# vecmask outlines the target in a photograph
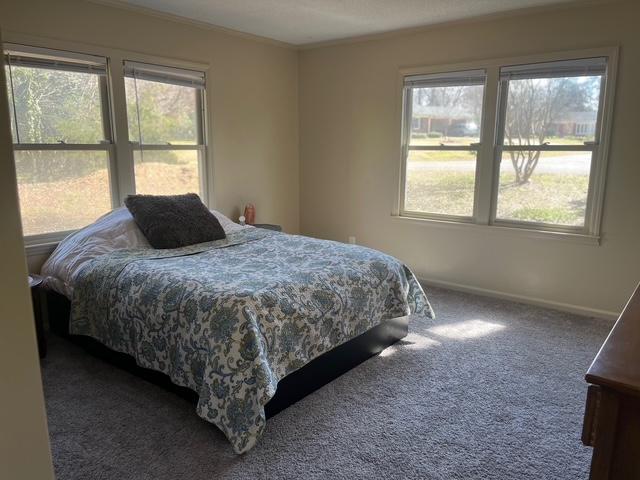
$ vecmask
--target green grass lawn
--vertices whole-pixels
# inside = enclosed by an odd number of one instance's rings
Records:
[[[508,173],[502,173],[497,210],[497,218],[568,225],[582,225],[584,221],[588,182],[588,175],[579,175],[535,174],[528,183],[521,185],[514,184],[515,175]],[[419,212],[471,216],[473,211],[474,187],[474,174],[465,172],[433,171],[419,170],[408,173],[405,206],[406,210]]]
[[[475,151],[436,151],[414,150],[409,152],[409,160],[412,161],[431,162],[436,161],[452,161],[471,160],[475,160],[477,155]]]
[[[588,175],[578,175],[534,174],[528,183],[521,185],[514,184],[515,174],[502,174],[497,209],[497,218],[577,226],[584,224],[589,179]]]

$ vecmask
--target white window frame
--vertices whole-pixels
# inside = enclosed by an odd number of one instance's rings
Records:
[[[398,120],[400,144],[400,166],[392,208],[392,217],[421,225],[486,229],[491,232],[535,238],[567,239],[587,244],[598,245],[601,239],[601,226],[616,80],[618,65],[618,46],[591,49],[549,53],[428,67],[418,67],[400,68],[398,76]],[[584,227],[578,228],[520,221],[496,221],[495,216],[499,169],[499,138],[500,98],[500,68],[511,65],[520,65],[590,58],[607,57],[607,69],[601,89],[601,106],[595,133],[600,135],[594,147],[589,183],[588,204]],[[476,176],[476,189],[473,218],[466,218],[409,212],[404,210],[404,194],[406,182],[407,131],[406,105],[405,78],[409,76],[441,74],[445,75],[451,72],[476,69],[486,69],[486,82],[483,106],[481,139],[479,143]]]
[[[206,115],[205,104],[206,80],[205,73],[186,69],[179,69],[174,67],[162,65],[156,65],[128,60],[124,60],[123,66],[125,77],[153,81],[160,81],[153,77],[161,77],[165,75],[169,78],[184,78],[183,86],[199,86],[196,97],[196,110],[198,127],[196,144],[173,144],[143,143],[130,139],[131,155],[135,155],[136,152],[153,151],[167,151],[184,150],[197,152],[200,195],[206,198],[207,187],[205,163],[206,155],[206,136],[205,121]],[[133,182],[135,190],[135,167]],[[143,72],[140,76],[134,72]],[[148,76],[143,75],[148,71]]]
[[[599,150],[602,124],[602,119],[607,81],[606,68],[602,78],[594,139],[592,142],[585,142],[581,145],[509,145],[505,143],[504,138],[508,99],[509,80],[500,78],[495,149],[495,175],[492,192],[491,224],[508,227],[519,228],[524,228],[590,235],[595,235],[599,232],[596,224],[600,220],[593,215],[594,205],[598,200],[602,200],[600,196],[594,194],[595,183],[599,180],[600,173],[597,166],[602,160]],[[545,152],[572,151],[591,152],[591,164],[589,176],[589,182],[584,222],[584,226],[555,225],[547,223],[497,218],[497,209],[499,190],[500,165],[503,153],[510,151],[536,151]]]
[[[11,56],[32,59],[36,65],[40,63],[43,68],[51,68],[63,71],[83,71],[85,67],[90,70],[97,69],[105,72],[99,74],[99,83],[101,110],[104,139],[98,143],[87,144],[73,143],[65,143],[62,138],[58,143],[29,143],[21,141],[17,124],[12,117],[16,130],[16,140],[13,144],[13,151],[102,151],[107,153],[109,186],[112,208],[117,208],[118,186],[115,180],[113,165],[114,161],[113,124],[111,123],[108,61],[106,57],[90,55],[75,52],[16,44],[7,42],[3,44],[3,54],[5,58],[5,66],[11,69],[13,65],[10,60]],[[58,241],[76,230],[65,230],[25,236],[26,245],[54,242]],[[13,88],[10,75],[7,79],[9,87]],[[103,67],[92,67],[95,65],[103,65]],[[14,101],[12,91],[10,100]],[[15,104],[12,108],[15,116]]]
[[[201,95],[201,116],[202,144],[198,146],[200,156],[199,169],[202,201],[212,209],[214,204],[212,189],[213,167],[212,150],[209,146],[211,136],[210,127],[211,107],[207,81],[210,64],[157,56],[113,48],[67,41],[5,31],[3,50],[8,50],[7,44],[27,48],[66,52],[70,55],[103,57],[107,59],[107,94],[108,110],[103,109],[103,116],[108,114],[111,137],[111,143],[106,145],[110,152],[109,163],[109,174],[113,208],[123,206],[127,195],[135,193],[135,183],[133,154],[134,146],[129,142],[124,67],[124,61],[130,61],[165,66],[169,68],[182,69],[204,73],[205,85]],[[37,255],[50,252],[58,242],[76,230],[53,232],[40,235],[24,236],[24,242],[28,255]]]
[[[478,183],[478,175],[480,159],[479,154],[481,142],[467,145],[441,145],[414,146],[410,145],[411,133],[413,129],[413,88],[430,87],[483,85],[483,106],[479,128],[481,138],[484,125],[484,104],[486,100],[487,78],[485,69],[471,69],[469,70],[459,70],[450,72],[421,75],[409,75],[404,77],[403,84],[403,125],[411,125],[411,128],[403,128],[402,151],[402,186],[400,196],[400,211],[402,216],[430,219],[465,222],[472,222],[476,215],[477,196],[479,192]],[[406,194],[407,160],[411,150],[418,151],[451,151],[476,152],[476,169],[474,183],[474,199],[472,207],[473,212],[471,216],[426,212],[419,212],[406,209]],[[475,80],[469,81],[470,78]]]

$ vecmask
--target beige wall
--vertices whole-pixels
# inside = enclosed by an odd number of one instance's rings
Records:
[[[12,155],[8,108],[5,95],[0,96],[0,221],[3,227],[0,231],[0,265],[0,393],[0,478],[21,480],[36,479],[44,480],[53,478],[35,333],[21,231],[14,166]],[[0,85],[5,84],[3,61],[0,56]]]
[[[353,234],[359,243],[386,251],[406,261],[421,278],[559,304],[618,313],[640,277],[640,216],[637,211],[640,200],[640,150],[638,146],[640,99],[640,3],[634,0],[610,5],[588,6],[433,28],[416,33],[302,51],[299,58],[300,104],[301,231],[305,234],[345,241]],[[601,246],[593,246],[567,241],[516,236],[485,228],[462,226],[447,227],[393,219],[391,214],[396,197],[399,166],[398,101],[397,90],[398,72],[401,67],[437,65],[530,54],[618,45],[621,49]]]
[[[5,33],[5,41],[11,40],[15,34],[34,35],[51,39],[132,51],[140,53],[209,64],[209,105],[212,121],[209,130],[213,152],[213,206],[224,213],[237,217],[240,208],[248,201],[257,204],[257,221],[281,224],[288,232],[297,232],[299,223],[298,200],[298,184],[297,51],[288,48],[212,29],[201,28],[132,11],[76,0],[3,0],[0,9],[0,25]]]

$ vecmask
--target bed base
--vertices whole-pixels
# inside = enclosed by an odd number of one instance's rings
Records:
[[[378,325],[345,343],[321,355],[298,370],[280,380],[275,396],[264,406],[267,419],[271,417],[365,361],[406,336],[408,332],[408,316],[386,319]],[[94,355],[120,368],[177,394],[196,404],[199,396],[190,389],[173,384],[168,376],[162,373],[138,366],[132,356],[111,350],[93,338],[68,334],[70,303],[66,297],[52,291],[47,291],[47,312],[51,331],[81,346]]]

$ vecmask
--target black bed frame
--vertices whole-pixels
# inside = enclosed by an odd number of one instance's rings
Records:
[[[408,332],[408,315],[386,320],[362,334],[314,359],[303,367],[280,380],[275,395],[265,406],[265,413],[267,418],[271,417],[365,361],[406,336]],[[47,291],[47,312],[51,331],[66,338],[76,344],[80,345],[94,355],[110,363],[196,403],[199,396],[190,389],[173,384],[168,376],[162,373],[138,366],[132,356],[114,351],[92,338],[84,336],[69,335],[69,322],[70,303],[67,298],[52,291]]]

